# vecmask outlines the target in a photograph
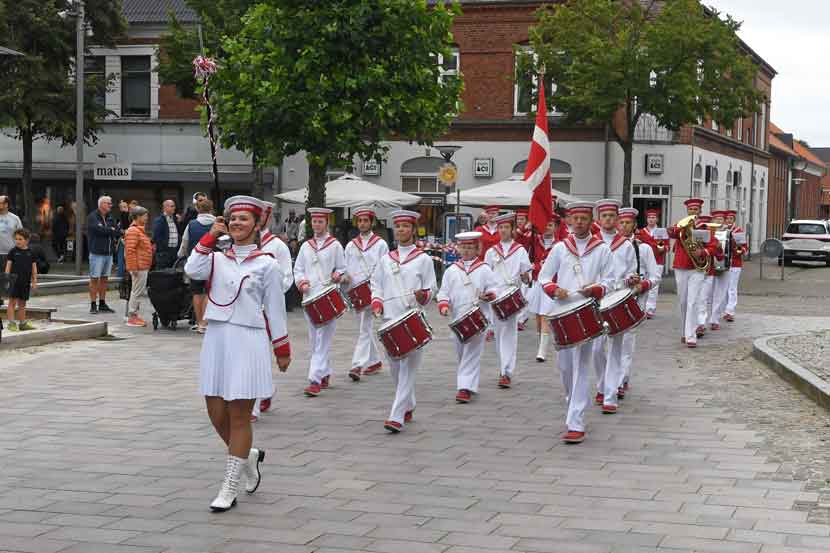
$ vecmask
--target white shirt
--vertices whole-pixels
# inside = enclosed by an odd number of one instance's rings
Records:
[[[0,215],[0,255],[6,255],[15,245],[13,233],[22,228],[22,223],[18,216],[8,211],[7,213]],[[4,267],[0,267],[0,272],[6,269]]]
[[[346,245],[345,254],[346,272],[349,278],[349,289],[353,288],[364,281],[370,279],[381,258],[389,253],[388,244],[382,239],[370,231],[367,235],[358,235]]]
[[[581,239],[572,234],[565,239],[556,243],[542,266],[538,280],[551,298],[556,288],[562,288],[570,292],[565,302],[577,301],[584,298],[575,292],[587,286],[599,286],[603,295],[613,289],[612,255],[609,247],[601,239],[591,236]],[[553,277],[557,277],[557,282],[553,283]]]
[[[512,286],[521,286],[521,275],[531,270],[532,266],[527,252],[524,247],[511,239],[505,242],[500,242],[488,250],[485,255],[485,261],[492,269],[497,282],[496,294],[500,294]]]
[[[610,247],[612,254],[612,270],[616,288],[622,288],[626,279],[636,273],[637,264],[635,251],[632,242],[617,232],[609,233],[602,229],[601,234],[602,239]]]
[[[410,246],[401,246],[382,257],[371,279],[371,284],[373,303],[381,300],[383,307],[383,315],[386,320],[393,319],[418,306],[413,293],[418,290],[427,290],[428,297],[436,292],[436,281],[433,260],[423,251],[410,244]]]
[[[455,320],[471,310],[480,302],[479,295],[491,292],[496,292],[499,282],[489,265],[481,262],[477,258],[469,261],[459,260],[452,264],[444,273],[441,286],[437,296],[439,305],[448,305],[451,310],[451,319]]]
[[[290,251],[285,243],[278,237],[267,230],[261,233],[261,251],[271,254],[278,262],[282,275],[281,283],[285,292],[289,290],[294,282],[294,278]]]
[[[294,267],[294,279],[299,289],[304,284],[309,284],[310,289],[305,296],[309,297],[313,296],[332,283],[332,273],[336,272],[341,274],[345,274],[345,260],[344,251],[340,243],[328,233],[320,237],[315,237],[304,242],[299,251]]]

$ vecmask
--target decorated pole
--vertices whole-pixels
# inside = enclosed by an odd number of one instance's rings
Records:
[[[218,176],[218,169],[216,149],[215,115],[210,102],[209,89],[209,82],[211,75],[215,74],[217,70],[216,62],[211,58],[199,55],[193,60],[194,72],[197,79],[200,80],[203,86],[203,100],[207,110],[208,126],[207,130],[211,153],[212,163],[212,174],[214,186],[214,200],[217,205],[221,205],[222,200]]]

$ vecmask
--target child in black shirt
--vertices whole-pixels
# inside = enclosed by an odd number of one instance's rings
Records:
[[[34,326],[26,320],[25,304],[29,299],[31,290],[37,288],[37,269],[36,262],[33,252],[29,248],[30,232],[25,229],[20,229],[14,232],[15,245],[8,254],[4,272],[16,275],[15,281],[10,291],[7,312],[7,317],[10,331],[23,330],[34,330]]]

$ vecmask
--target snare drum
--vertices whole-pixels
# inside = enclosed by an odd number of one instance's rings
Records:
[[[496,315],[500,320],[504,321],[521,311],[527,304],[527,302],[519,287],[511,286],[497,298],[491,302],[492,309]]]
[[[357,311],[363,309],[371,304],[371,297],[370,280],[366,279],[347,291],[347,296],[352,308]]]
[[[607,335],[612,336],[626,332],[635,328],[646,319],[646,315],[639,305],[637,298],[630,289],[623,289],[612,293],[603,298],[600,304],[600,313],[607,326]]]
[[[487,329],[489,322],[480,307],[477,306],[466,313],[457,318],[449,324],[450,329],[454,332],[462,343],[465,343],[475,336],[482,333]]]
[[[546,315],[551,328],[556,349],[560,350],[580,345],[601,335],[604,331],[603,321],[598,308],[597,302],[591,298],[585,298],[580,300],[563,303],[558,301],[555,309],[550,313]]]
[[[307,299],[302,302],[302,306],[315,326],[321,326],[340,317],[347,309],[345,300],[337,285],[331,285],[324,288],[314,296]]]
[[[381,326],[377,332],[378,338],[384,346],[390,358],[395,360],[403,358],[414,351],[423,347],[431,341],[433,332],[423,313],[417,309],[412,309]]]

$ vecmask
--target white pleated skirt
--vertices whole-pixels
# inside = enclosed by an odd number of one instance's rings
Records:
[[[270,397],[273,392],[272,363],[272,353],[267,332],[264,328],[255,328],[211,320],[205,334],[200,357],[200,393],[205,396],[221,397],[226,401]]]
[[[528,310],[532,313],[539,315],[547,315],[556,307],[556,303],[545,293],[542,287],[538,282],[534,282],[532,287],[530,288],[528,296]]]

